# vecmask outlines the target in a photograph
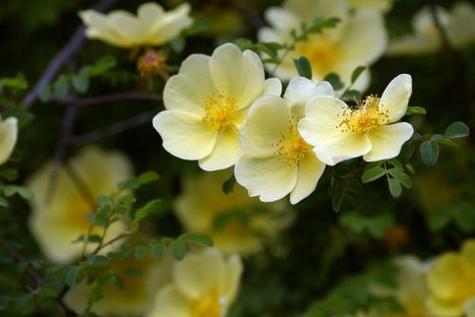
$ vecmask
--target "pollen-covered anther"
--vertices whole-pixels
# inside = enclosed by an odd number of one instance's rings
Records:
[[[311,148],[303,139],[300,135],[297,128],[296,124],[293,122],[287,133],[281,135],[281,137],[277,143],[276,148],[276,153],[290,166],[298,165],[303,159],[305,155],[305,153],[311,150]]]
[[[338,118],[340,120],[337,126],[343,133],[367,133],[379,126],[387,124],[389,120],[388,112],[381,110],[380,103],[380,98],[373,96],[369,96],[359,103],[358,103],[354,109],[348,109],[343,112],[342,116]]]
[[[220,317],[224,316],[226,309],[226,302],[225,298],[219,297],[216,292],[211,292],[197,299],[192,303],[191,308],[191,312],[192,312],[191,316],[196,317]]]
[[[226,95],[220,92],[216,92],[206,99],[203,106],[205,113],[203,120],[206,125],[211,128],[218,130],[222,130],[232,125],[235,118],[236,102],[233,98]]]

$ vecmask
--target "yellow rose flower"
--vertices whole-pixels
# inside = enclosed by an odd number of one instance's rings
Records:
[[[10,117],[3,121],[0,115],[0,165],[4,164],[9,158],[15,146],[17,140],[18,130],[18,120],[14,117]]]
[[[172,272],[172,278],[173,282],[166,286],[159,292],[154,307],[146,317],[226,317],[229,307],[233,304],[239,287],[239,283],[243,268],[239,257],[235,255],[226,258],[214,248],[207,248],[197,254],[189,254],[181,261],[175,263]]]
[[[290,194],[290,203],[296,204],[314,191],[318,181],[325,169],[325,164],[318,159],[313,151],[311,146],[304,141],[299,132],[297,126],[299,121],[304,115],[304,106],[312,97],[325,95],[333,97],[333,90],[330,84],[326,82],[317,83],[302,77],[298,77],[291,80],[283,98],[275,96],[267,96],[259,98],[252,106],[241,134],[241,142],[244,153],[235,165],[235,176],[237,181],[248,190],[250,196],[259,196],[261,201],[266,202],[278,200]]]
[[[214,51],[211,57],[200,54],[193,54],[182,63],[179,73],[168,80],[163,95],[166,110],[157,114],[153,120],[153,125],[162,138],[164,148],[173,155],[182,159],[191,160],[198,160],[201,168],[208,171],[225,169],[233,165],[241,154],[241,150],[239,142],[239,130],[246,117],[248,107],[258,97],[265,94],[280,95],[281,91],[281,83],[277,78],[266,80],[262,63],[256,54],[248,50],[241,52],[237,46],[228,43],[220,46]]]
[[[412,55],[432,53],[442,48],[442,43],[439,32],[435,24],[430,9],[424,6],[414,17],[412,23],[414,34],[404,36],[391,42],[387,50],[388,55]],[[445,30],[451,45],[457,48],[461,48],[471,43],[475,42],[475,9],[473,5],[467,2],[460,2],[454,5],[448,13],[443,8],[437,7],[437,13],[442,26]]]
[[[441,255],[435,262],[428,275],[428,282],[430,290],[430,297],[428,301],[428,307],[434,317],[458,317],[464,314],[472,314],[467,316],[473,316],[474,311],[475,291],[475,240],[472,239],[465,242],[460,253],[450,252]]]
[[[350,5],[352,8],[359,9],[374,9],[386,12],[390,10],[393,4],[394,0],[349,0]]]
[[[347,0],[287,0],[281,8],[274,7],[267,10],[265,16],[271,27],[262,28],[258,34],[259,40],[264,42],[291,43],[292,39],[290,34],[292,30],[298,30],[302,22],[311,23],[317,17],[339,17],[342,21],[334,28],[325,30],[320,34],[310,34],[308,40],[298,42],[294,49],[284,56],[282,63],[276,70],[275,74],[282,79],[287,80],[298,75],[292,60],[304,55],[311,62],[314,79],[321,80],[330,73],[337,73],[345,84],[349,84],[351,80],[351,75],[355,68],[362,65],[369,66],[382,56],[386,48],[387,36],[382,13],[375,10],[358,10],[352,14]],[[365,71],[353,87],[361,90],[366,89],[369,83],[369,72]],[[269,70],[273,70],[274,66],[270,65]]]
[[[355,107],[350,107],[342,101],[334,97],[326,96],[317,96],[308,103],[305,110],[305,118],[300,121],[299,126],[300,133],[305,141],[314,146],[314,150],[320,160],[332,166],[342,161],[361,156],[368,162],[383,160],[396,157],[400,152],[402,145],[413,135],[413,129],[411,125],[405,122],[395,123],[405,115],[412,90],[412,80],[410,75],[402,74],[393,79],[386,88],[381,97],[369,96]]]
[[[280,231],[289,225],[293,219],[293,214],[287,209],[288,205],[281,201],[273,204],[263,204],[255,198],[250,198],[246,190],[237,184],[234,187],[232,192],[228,194],[223,193],[222,184],[230,177],[230,173],[223,171],[185,178],[183,185],[183,192],[176,200],[175,207],[178,218],[187,231],[203,234],[210,236],[218,249],[227,253],[233,253],[248,254],[260,251],[264,245],[266,240],[276,237]],[[244,219],[232,218],[221,227],[217,226],[217,218],[233,212],[239,212]]]
[[[96,207],[76,185],[63,167],[59,169],[54,190],[49,194],[51,176],[55,168],[53,161],[39,170],[27,183],[34,195],[32,202],[32,213],[30,219],[30,227],[33,234],[46,256],[53,262],[64,263],[72,260],[80,255],[83,247],[83,243],[72,243],[81,235],[86,235],[90,226],[88,218],[89,214],[94,211]],[[121,153],[104,151],[96,147],[89,147],[84,149],[75,157],[71,159],[69,163],[81,178],[91,198],[95,199],[102,195],[110,194],[116,191],[118,182],[132,178],[132,168],[127,158]],[[106,236],[106,241],[126,231],[126,225],[119,220],[111,225]],[[92,234],[100,234],[103,230],[97,227],[92,230]],[[96,246],[89,244],[89,252]]]
[[[141,315],[150,310],[154,302],[155,297],[160,288],[169,282],[171,278],[171,256],[164,257],[160,261],[154,258],[149,258],[139,261],[131,256],[124,260],[112,259],[109,269],[120,277],[123,284],[123,289],[114,284],[107,284],[103,290],[104,297],[92,306],[92,312],[101,316],[120,315]],[[64,300],[65,304],[79,315],[84,313],[88,304],[88,300],[94,285],[88,284],[87,281],[83,281],[72,287],[66,294]],[[137,269],[141,271],[137,273],[129,273]]]
[[[390,310],[384,310],[370,307],[366,312],[360,311],[353,317],[431,317],[426,307],[426,302],[429,292],[426,280],[426,275],[430,265],[422,262],[413,256],[402,256],[395,259],[395,264],[398,270],[397,283],[397,288],[380,287],[379,285],[373,287],[372,293],[378,297],[394,297],[403,308],[404,312],[397,312]]]
[[[131,48],[141,46],[150,46],[163,45],[179,35],[184,29],[191,25],[192,20],[189,16],[190,8],[189,4],[184,4],[169,12],[165,12],[161,6],[153,2],[149,2],[141,5],[138,9],[137,16],[132,15],[128,12],[120,10],[113,11],[107,14],[103,14],[93,10],[88,10],[78,13],[86,26],[86,34],[88,38],[101,40],[111,45],[126,48]]]

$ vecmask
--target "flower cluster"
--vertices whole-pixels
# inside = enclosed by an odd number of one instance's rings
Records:
[[[259,196],[260,200],[266,202],[279,200],[289,194],[291,203],[296,204],[314,191],[326,165],[334,165],[342,161],[361,156],[367,161],[376,161],[394,158],[398,155],[403,144],[412,136],[413,128],[409,123],[395,123],[405,115],[412,89],[411,77],[405,74],[397,76],[388,86],[381,97],[370,96],[353,106],[349,106],[336,96],[329,82],[317,82],[297,76],[291,80],[284,94],[281,98],[281,82],[274,78],[265,80],[263,66],[257,55],[248,50],[242,52],[232,44],[222,44],[210,57],[203,55],[191,55],[182,65],[178,74],[169,79],[165,87],[164,94],[165,111],[160,112],[153,120],[153,125],[163,139],[163,146],[168,152],[182,159],[198,160],[201,168],[208,171],[221,170],[235,165],[236,180],[248,190],[250,196]]]

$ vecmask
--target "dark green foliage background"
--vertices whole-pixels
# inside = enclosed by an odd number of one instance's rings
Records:
[[[363,186],[359,181],[364,163],[352,161],[327,170],[315,193],[296,207],[297,221],[280,239],[280,245],[271,247],[261,254],[245,259],[246,267],[240,298],[231,316],[238,317],[340,316],[374,302],[367,290],[369,283],[380,277],[390,281],[396,270],[385,261],[396,254],[416,254],[425,260],[444,251],[458,248],[463,240],[475,235],[475,151],[474,137],[458,141],[459,148],[441,146],[440,162],[434,167],[425,167],[416,154],[410,162],[416,172],[412,189],[404,191],[400,198],[392,199],[383,178]],[[442,133],[451,122],[463,121],[473,129],[475,125],[475,44],[454,55],[444,52],[418,57],[383,57],[371,68],[372,84],[367,93],[380,94],[389,81],[399,73],[412,74],[414,91],[410,105],[425,107],[427,115],[410,117],[418,133]],[[3,0],[0,6],[0,77],[24,76],[31,88],[54,55],[65,44],[80,22],[76,12],[94,5],[94,1],[52,0]],[[9,200],[11,207],[0,209],[0,316],[16,316],[24,313],[39,316],[62,315],[53,302],[40,298],[37,312],[24,286],[30,284],[25,262],[11,257],[11,248],[36,265],[41,275],[49,267],[29,233],[27,222],[29,211],[28,203],[16,196]],[[139,203],[158,198],[163,200],[163,213],[147,219],[146,230],[156,236],[178,236],[181,229],[170,208],[171,202],[179,190],[179,178],[186,174],[200,172],[195,164],[176,159],[163,150],[159,136],[148,123],[121,133],[104,137],[99,142],[103,147],[124,150],[133,160],[137,173],[153,170],[160,174],[160,180],[138,192]],[[15,184],[22,184],[26,178],[52,158],[62,134],[61,129],[65,106],[57,103],[37,101],[31,111],[35,119],[21,129],[17,149],[9,166],[18,169],[19,177]],[[113,70],[92,80],[86,96],[132,91],[160,94],[164,83],[156,80],[151,90],[138,76],[126,50],[117,49],[96,41],[87,41],[78,53],[63,68],[63,72],[73,72],[105,55],[115,56],[119,64]],[[164,107],[161,103],[145,101],[120,102],[80,108],[73,132],[78,135],[98,130],[147,111],[158,112]],[[169,56],[169,63],[177,66],[190,53],[211,53],[218,43],[241,36],[255,41],[256,29],[242,16],[243,25],[236,25],[234,33],[212,36],[207,33],[188,37],[183,51]],[[396,0],[394,9],[386,16],[390,37],[410,32],[410,18],[426,1]],[[354,179],[338,213],[333,212],[328,190],[334,175],[350,175]],[[234,1],[192,0],[193,12],[201,12],[205,7],[240,12]],[[388,247],[385,231],[396,224],[408,233],[407,239],[395,248]],[[435,197],[448,188],[456,188],[456,195],[428,210],[425,200]],[[1,106],[6,112],[21,101],[25,91],[7,97]],[[247,4],[262,16],[264,9],[280,2],[253,0]],[[18,307],[1,312],[5,297],[18,296]],[[134,11],[142,1],[118,1],[117,7]],[[68,156],[76,153],[83,145],[74,145],[67,149]],[[418,181],[432,173],[436,173],[435,182]],[[318,307],[330,307],[327,315],[320,315]],[[436,1],[439,5],[450,7],[452,0]],[[179,1],[168,0],[161,4],[172,6]]]

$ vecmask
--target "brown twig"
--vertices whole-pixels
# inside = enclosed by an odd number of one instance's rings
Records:
[[[71,137],[71,144],[79,145],[83,144],[87,144],[96,142],[106,137],[110,136],[115,135],[151,122],[153,117],[156,113],[155,111],[153,112],[149,112],[143,113],[131,118],[121,122],[116,123],[106,128],[95,131],[81,135]]]
[[[126,238],[130,236],[131,235],[127,233],[123,233],[108,241],[97,246],[95,250],[94,249],[93,254],[97,254],[103,249],[108,246],[113,244],[118,241]]]
[[[107,95],[87,97],[81,98],[76,98],[58,99],[54,101],[63,104],[68,104],[72,103],[77,107],[92,106],[100,104],[111,103],[119,101],[161,101],[162,99],[161,95],[157,94],[152,94],[133,92],[124,92],[126,93],[111,94]]]
[[[42,74],[33,88],[25,97],[22,101],[23,106],[27,109],[31,107],[44,89],[56,75],[61,68],[77,51],[81,47],[85,40],[85,27],[82,25],[76,29],[76,30],[70,39],[62,49],[56,54]],[[92,9],[103,12],[109,9],[117,0],[100,0]]]

